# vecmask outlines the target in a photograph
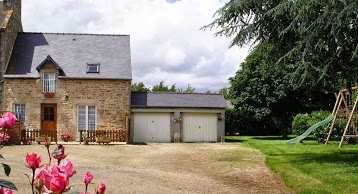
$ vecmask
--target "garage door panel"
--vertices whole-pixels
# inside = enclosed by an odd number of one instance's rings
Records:
[[[134,128],[133,141],[136,142],[170,142],[170,113],[134,113]]]
[[[186,142],[216,142],[217,140],[217,115],[212,113],[183,113],[183,141]]]

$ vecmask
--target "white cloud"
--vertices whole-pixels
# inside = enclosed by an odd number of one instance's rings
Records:
[[[101,0],[23,0],[23,7],[22,14],[24,30],[32,32],[63,32],[86,33],[127,34],[131,35],[131,43],[133,82],[143,82],[148,86],[152,86],[164,80],[167,85],[176,83],[177,87],[186,88],[188,82],[199,91],[211,90],[216,91],[223,87],[229,86],[227,79],[234,75],[247,53],[247,49],[232,48],[228,49],[230,39],[222,37],[214,37],[214,31],[203,31],[198,29],[212,21],[212,16],[217,9],[225,4],[219,0],[185,0],[169,3],[165,0]]]

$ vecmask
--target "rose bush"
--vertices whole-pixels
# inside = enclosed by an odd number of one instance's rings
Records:
[[[4,190],[1,186],[0,188],[0,194],[11,194],[14,192],[10,189],[8,189]]]
[[[5,143],[9,141],[10,137],[6,132],[0,132],[0,145],[4,145]]]
[[[37,190],[41,194],[48,194],[46,193],[60,194],[68,192],[72,188],[69,186],[70,178],[77,172],[73,169],[73,165],[71,161],[67,159],[60,166],[60,161],[66,157],[65,152],[65,147],[62,145],[58,145],[55,150],[51,156],[59,160],[58,165],[54,165],[48,164],[38,169],[40,159],[38,158],[36,154],[30,154],[32,155],[27,154],[26,160],[29,166],[38,167],[34,172],[33,170],[32,181],[31,186]],[[86,171],[82,179],[85,184],[85,194],[88,194],[87,190],[90,182],[92,181],[93,177],[92,173],[90,171]],[[106,188],[104,184],[101,182],[97,189],[95,189],[95,193],[104,194]],[[34,190],[33,188],[33,193],[35,193]]]
[[[0,150],[3,146],[5,142],[6,143],[9,139],[10,138],[6,132],[7,130],[11,129],[11,128],[16,121],[16,118],[14,114],[10,112],[5,112],[0,119],[0,125],[1,129],[0,134],[1,132]],[[0,194],[4,193],[9,194],[13,193],[12,192],[12,190],[17,190],[16,186],[11,182],[3,179],[0,179],[1,185],[0,190]],[[2,163],[2,165],[4,169],[6,175],[9,176],[11,171],[11,169],[9,165]],[[4,158],[0,153],[0,158],[4,159]],[[4,188],[8,188],[5,190],[4,192]]]
[[[32,170],[32,175],[28,176],[32,189],[32,193],[35,194],[35,188],[39,194],[60,194],[68,192],[72,188],[69,185],[70,179],[76,172],[73,168],[73,163],[69,160],[65,160],[61,166],[60,162],[66,158],[65,151],[65,146],[58,144],[54,152],[52,153],[52,157],[58,160],[58,165],[51,165],[51,155],[49,149],[51,144],[50,140],[46,138],[44,142],[48,152],[49,163],[41,167],[41,158],[35,153],[29,154],[27,153],[25,158],[26,166]],[[5,136],[5,131],[11,128],[16,121],[16,118],[14,114],[10,112],[5,112],[0,119],[0,126],[3,131],[0,131],[0,136],[2,132]],[[13,190],[17,190],[16,186],[12,183],[6,180],[0,179],[1,185],[0,190],[0,194],[12,194]],[[92,173],[87,170],[82,179],[85,184],[85,193],[88,194],[87,190],[90,182],[92,181],[93,177]],[[94,191],[98,194],[104,194],[106,188],[102,181]],[[2,164],[4,168],[6,176],[9,176],[11,169],[7,164]],[[6,141],[0,141],[1,145]],[[0,158],[4,158],[3,157],[0,153]]]
[[[13,126],[16,121],[17,120],[15,115],[13,113],[9,112],[5,112],[0,119],[0,126],[3,128],[9,129]]]

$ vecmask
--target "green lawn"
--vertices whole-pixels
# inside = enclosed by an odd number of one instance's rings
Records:
[[[281,137],[265,136],[256,137],[250,136],[230,136],[225,138],[227,142],[241,142],[245,145],[253,147],[259,150],[266,155],[266,162],[273,172],[279,174],[287,186],[291,188],[298,193],[358,193],[358,145],[349,145],[345,143],[342,148],[338,148],[339,141],[330,141],[328,145],[319,144],[314,140],[306,140],[302,143],[298,143],[291,145],[286,144],[287,139],[282,139]]]

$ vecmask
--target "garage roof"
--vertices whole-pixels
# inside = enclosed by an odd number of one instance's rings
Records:
[[[132,92],[131,97],[131,106],[135,108],[138,107],[163,107],[169,108],[167,107],[174,108],[226,108],[227,104],[222,94],[214,94],[192,93],[163,93],[141,92]]]

